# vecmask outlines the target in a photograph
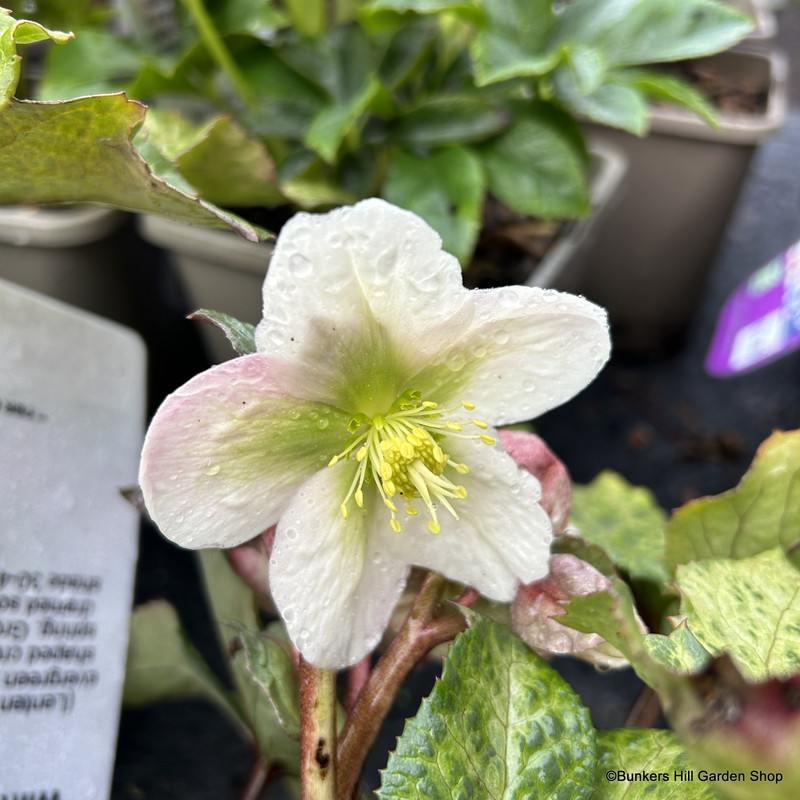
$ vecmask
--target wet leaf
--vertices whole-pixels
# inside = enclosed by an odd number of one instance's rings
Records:
[[[781,550],[773,550],[745,559],[711,559],[678,567],[677,582],[681,595],[681,613],[686,615],[688,627],[701,644],[715,656],[727,652],[747,680],[762,681],[771,678],[785,678],[800,672],[800,574],[786,559]]]
[[[594,780],[595,736],[587,711],[561,677],[505,628],[481,618],[458,638],[446,660],[443,675],[415,718],[409,721],[394,753],[390,757],[378,795],[383,800],[415,800],[421,797],[444,800],[467,797],[513,800],[578,800],[591,797]]]

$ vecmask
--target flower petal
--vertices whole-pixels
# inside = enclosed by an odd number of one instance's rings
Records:
[[[439,571],[449,578],[472,586],[489,598],[503,602],[512,600],[520,584],[528,583],[544,576],[548,571],[549,548],[552,537],[550,520],[539,503],[541,492],[538,481],[528,472],[517,467],[512,458],[498,445],[488,446],[479,442],[448,439],[443,444],[453,459],[467,464],[471,472],[460,477],[467,492],[466,499],[453,501],[453,506],[459,515],[458,521],[443,509],[438,514],[442,532],[435,535],[428,532],[423,514],[403,520],[403,529],[395,539],[395,548],[402,547],[404,556],[410,563]]]
[[[385,519],[386,534],[371,535],[378,515],[384,523],[382,512],[375,508],[376,498],[373,492],[366,498],[364,509],[353,508],[345,521],[339,510],[355,471],[355,463],[344,463],[312,475],[292,501],[280,521],[270,562],[270,582],[273,598],[286,624],[290,638],[306,660],[319,667],[338,669],[354,664],[370,652],[378,643],[405,585],[408,569],[406,561],[389,558],[382,540],[394,535]]]
[[[371,398],[378,413],[407,387],[406,381],[436,352],[466,330],[472,318],[472,294],[463,288],[460,267],[455,257],[442,251],[439,235],[415,215],[375,198],[325,214],[299,213],[286,224],[280,233],[265,282],[263,318],[255,333],[258,352],[270,352],[279,347],[283,356],[296,365],[304,364],[312,376],[321,376],[324,387],[336,386],[334,394],[310,395],[349,408],[369,412],[354,405],[366,384],[382,385],[385,396]]]
[[[539,436],[523,431],[507,429],[499,431],[499,437],[502,445],[518,466],[530,472],[540,482],[542,493],[541,505],[550,517],[554,534],[560,534],[564,532],[568,523],[571,500],[571,479],[566,467]]]
[[[185,548],[228,547],[249,540],[275,523],[295,491],[310,475],[326,466],[331,456],[339,452],[347,438],[348,415],[333,407],[297,398],[302,392],[301,377],[283,362],[258,354],[230,360],[193,378],[165,400],[149,426],[143,449],[139,478],[147,508],[163,534]]]
[[[604,310],[581,297],[530,287],[504,287],[475,292],[475,315],[469,330],[436,355],[425,369],[411,381],[412,386],[441,404],[446,400],[468,400],[477,406],[477,414],[495,426],[534,418],[571,398],[592,381],[610,356],[610,337]]]

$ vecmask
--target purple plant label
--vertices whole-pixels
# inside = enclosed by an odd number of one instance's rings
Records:
[[[705,366],[708,373],[717,377],[729,377],[753,370],[784,355],[800,346],[800,240],[758,270],[735,290],[722,308]]]
[[[131,331],[0,281],[0,592],[0,798],[107,800],[110,791],[124,672],[138,534],[138,515],[118,490],[135,484],[144,417],[144,347]]]

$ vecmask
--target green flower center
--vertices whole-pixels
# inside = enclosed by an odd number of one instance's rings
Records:
[[[458,514],[450,501],[466,498],[466,489],[445,474],[445,470],[452,470],[458,475],[468,474],[467,464],[453,462],[443,448],[447,438],[479,439],[489,446],[496,442],[487,434],[466,434],[462,432],[465,425],[474,425],[483,431],[489,426],[477,418],[464,423],[450,420],[446,417],[461,409],[474,410],[475,406],[465,401],[451,408],[440,410],[435,402],[421,400],[418,392],[409,391],[398,399],[387,414],[359,415],[352,420],[349,430],[356,435],[343,451],[331,459],[328,467],[333,467],[342,459],[348,459],[354,454],[359,467],[340,507],[343,517],[347,520],[349,503],[352,499],[359,508],[364,504],[363,486],[373,481],[390,515],[389,525],[396,533],[402,531],[395,499],[405,501],[405,514],[413,517],[420,512],[413,501],[421,499],[428,519],[427,528],[436,535],[441,529],[437,514],[438,507],[442,506],[457,520]]]

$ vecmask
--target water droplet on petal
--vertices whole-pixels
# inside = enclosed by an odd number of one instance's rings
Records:
[[[312,271],[312,265],[309,259],[300,253],[293,253],[289,260],[290,266],[294,274],[300,277],[306,277],[310,275]]]
[[[502,345],[508,342],[509,336],[507,332],[503,330],[499,330],[494,335],[494,340],[497,344]]]
[[[451,351],[447,356],[445,360],[446,365],[451,371],[456,372],[460,371],[465,366],[466,360],[462,351]]]
[[[487,352],[487,348],[482,344],[475,344],[471,349],[471,354],[476,358],[484,358]]]

